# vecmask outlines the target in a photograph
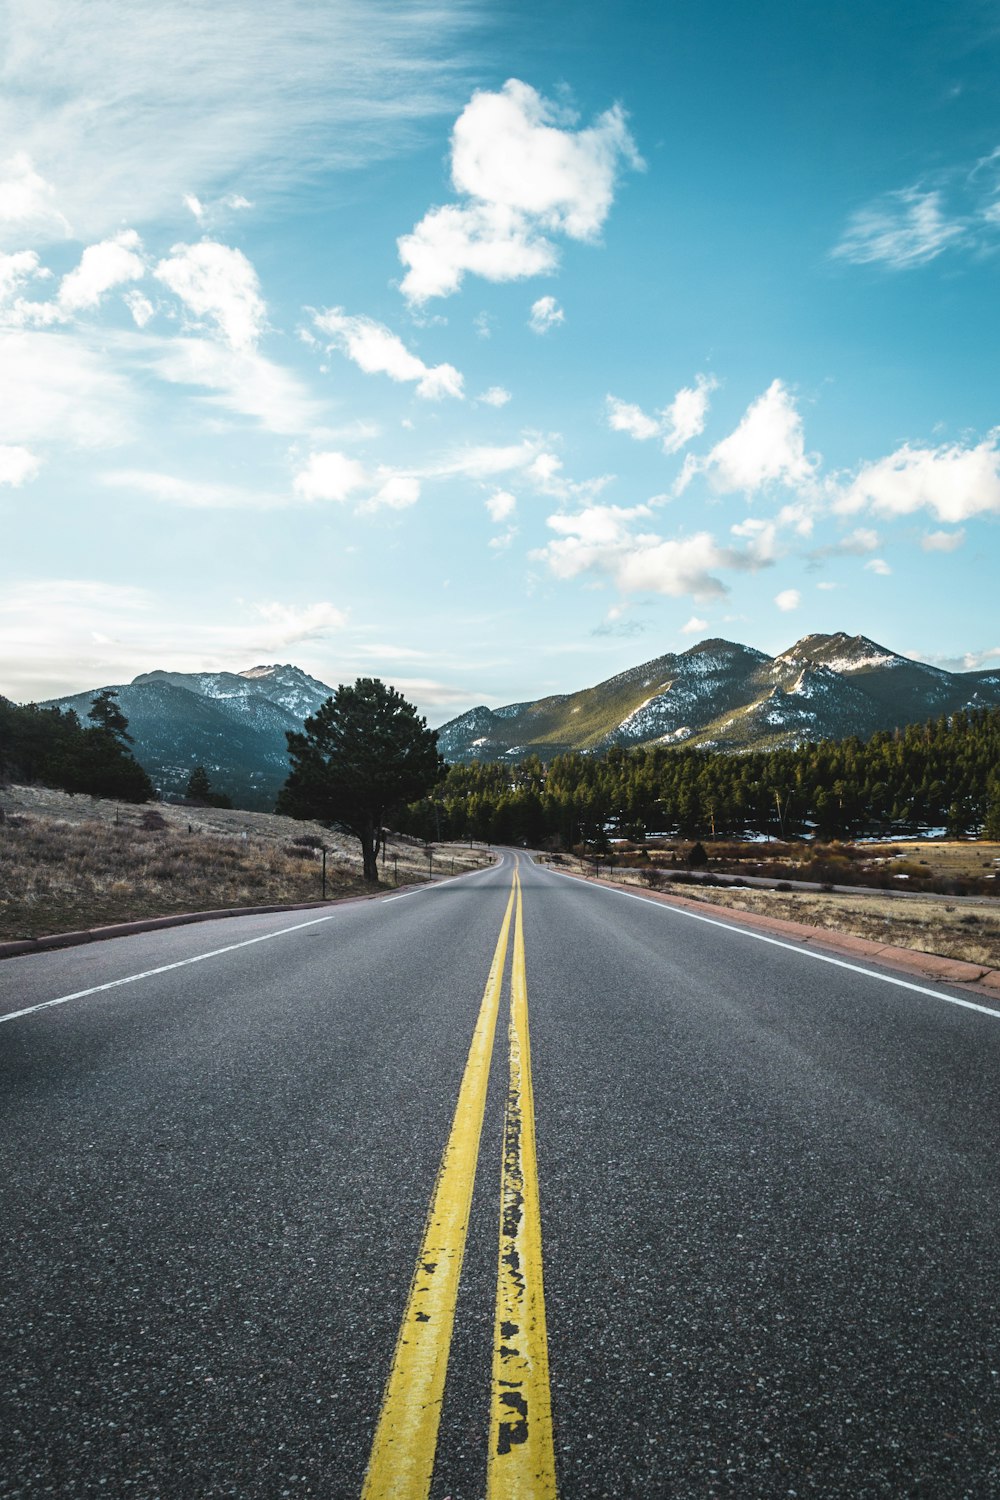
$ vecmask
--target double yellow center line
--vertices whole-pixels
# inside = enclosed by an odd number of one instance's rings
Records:
[[[425,1500],[431,1484],[457,1296],[468,1227],[494,1041],[513,915],[514,931],[509,1038],[509,1076],[502,1165],[499,1244],[486,1500],[555,1500],[556,1487],[542,1271],[542,1254],[529,1038],[521,885],[516,869],[475,1028],[449,1137],[439,1168],[362,1491],[362,1500]]]

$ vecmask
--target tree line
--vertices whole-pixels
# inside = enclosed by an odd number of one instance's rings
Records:
[[[85,724],[73,709],[42,708],[34,704],[19,706],[0,696],[0,778],[137,803],[145,802],[157,795],[149,776],[132,754],[128,722],[117,701],[117,694],[112,688],[96,693]]]
[[[808,837],[823,840],[912,833],[938,827],[955,837],[976,834],[1000,840],[1000,709],[969,710],[871,737],[807,743],[796,748],[735,754],[686,747],[616,748],[601,756],[573,753],[556,756],[546,765],[535,754],[515,763],[476,763],[450,766],[434,793],[408,806],[399,830],[425,838],[472,839],[494,842],[602,847],[613,837],[638,839],[659,833],[693,839],[757,836]]]

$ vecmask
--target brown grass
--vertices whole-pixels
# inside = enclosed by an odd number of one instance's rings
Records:
[[[220,908],[319,901],[321,894],[321,862],[317,850],[293,842],[309,835],[327,845],[327,898],[364,892],[359,844],[318,825],[267,814],[217,809],[188,809],[164,804],[138,808],[39,788],[12,788],[0,791],[5,820],[0,825],[0,940],[23,938],[157,916]],[[423,844],[392,839],[381,867],[387,885],[427,879],[428,864]],[[481,847],[433,846],[433,874],[447,874],[483,864],[487,857]]]
[[[877,894],[837,894],[775,891],[748,887],[738,889],[687,884],[672,886],[668,878],[656,887],[669,894],[673,888],[678,895],[739,911],[753,912],[850,934],[883,943],[1000,969],[1000,903],[994,898],[964,899],[956,903],[943,896],[926,895],[899,897]],[[617,882],[645,884],[641,871],[614,869],[612,878]],[[577,861],[564,856],[563,863],[570,868],[580,868]],[[592,874],[592,864],[583,868]]]

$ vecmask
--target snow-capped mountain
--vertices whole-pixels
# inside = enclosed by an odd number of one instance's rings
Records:
[[[600,753],[616,746],[691,744],[731,751],[792,745],[808,740],[868,735],[964,708],[1000,706],[1000,671],[952,673],[899,656],[867,638],[839,634],[806,636],[773,658],[753,648],[719,639],[708,639],[683,652],[665,654],[581,691],[492,708],[481,705],[446,723],[438,732],[441,752],[450,761],[518,759],[533,752],[547,759],[569,749]],[[236,673],[147,672],[116,688],[134,740],[137,758],[166,797],[182,795],[194,765],[204,765],[216,791],[228,793],[238,807],[270,809],[287,775],[286,731],[297,729],[333,691],[291,664],[258,666]],[[84,719],[98,689],[43,704],[73,709]]]
[[[952,673],[900,656],[865,636],[809,634],[773,659],[754,649],[720,639],[706,640],[682,653],[661,656],[580,692],[491,710],[481,705],[440,728],[439,746],[448,761],[493,760],[538,753],[546,758],[565,750],[603,751],[614,745],[691,743],[726,750],[774,747],[824,738],[861,737],[964,708],[1000,705],[1000,672]]]
[[[134,753],[165,797],[182,796],[193,766],[204,765],[215,790],[227,793],[238,806],[270,810],[288,773],[286,730],[297,730],[333,690],[291,664],[257,666],[238,673],[189,673],[158,671],[138,675],[130,684],[114,685],[134,739]],[[98,689],[43,704],[74,709],[84,721]]]

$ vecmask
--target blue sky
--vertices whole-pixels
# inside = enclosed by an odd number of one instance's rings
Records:
[[[843,629],[953,669],[997,665],[1000,491],[998,14],[995,5],[730,4],[426,5],[344,0],[127,6],[120,0],[6,0],[0,121],[0,691],[20,701],[126,680],[146,669],[235,669],[290,659],[331,684],[376,674],[398,685],[436,725],[467,707],[576,689],[645,659],[717,634],[776,652],[807,632]]]

